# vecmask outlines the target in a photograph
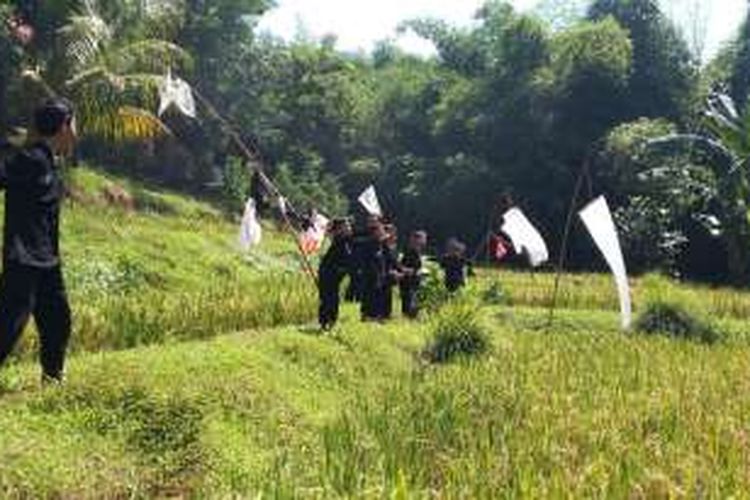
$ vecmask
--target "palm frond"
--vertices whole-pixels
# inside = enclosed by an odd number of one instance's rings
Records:
[[[103,138],[114,143],[120,143],[150,139],[172,134],[169,129],[158,117],[144,109],[128,106],[106,108],[106,112],[102,111],[95,113],[84,113],[79,118],[81,132],[83,136]]]
[[[171,134],[169,128],[155,115],[143,109],[125,106],[117,109],[117,121],[115,130],[119,135],[119,140],[132,140],[149,139]]]
[[[84,14],[70,17],[68,24],[58,30],[63,40],[66,55],[74,64],[78,68],[84,67],[93,62],[99,55],[101,51],[112,38],[112,33],[106,22],[94,12],[90,11]]]
[[[77,114],[82,135],[98,136],[116,142],[154,137],[168,132],[166,126],[148,109],[155,109],[158,104],[158,87],[162,77],[148,74],[140,74],[121,76],[110,72],[100,65],[84,72],[67,82],[66,92],[77,104]]]
[[[737,163],[738,159],[731,149],[727,148],[724,144],[707,136],[695,134],[672,134],[658,138],[650,140],[645,143],[646,151],[652,153],[671,154],[676,151],[692,153],[700,151],[712,158],[721,165],[724,171],[731,171]]]
[[[170,68],[181,70],[189,70],[193,64],[192,58],[188,52],[177,45],[164,40],[154,39],[148,39],[129,44],[113,50],[107,57],[108,65],[115,71],[121,73],[145,72],[163,74]]]

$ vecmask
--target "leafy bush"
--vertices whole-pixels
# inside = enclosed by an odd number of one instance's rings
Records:
[[[441,309],[454,295],[446,289],[439,267],[433,263],[427,263],[426,269],[427,273],[423,280],[418,293],[418,299],[421,309],[428,312],[435,312]]]
[[[490,346],[489,335],[480,318],[478,308],[472,304],[464,301],[454,301],[442,309],[435,322],[433,335],[424,352],[425,357],[432,363],[447,363],[458,357],[470,357],[479,356],[487,352]]]
[[[686,310],[682,305],[664,302],[656,302],[649,305],[636,322],[636,330],[648,334],[659,334],[677,338],[694,340],[710,344],[716,342],[719,338],[719,333],[710,324]]]

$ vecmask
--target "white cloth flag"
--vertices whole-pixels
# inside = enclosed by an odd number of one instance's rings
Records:
[[[358,200],[361,205],[366,209],[369,214],[374,215],[380,217],[382,216],[382,211],[374,186],[371,185],[361,194]]]
[[[262,229],[257,217],[255,202],[251,197],[247,202],[241,224],[239,238],[240,247],[243,251],[247,251],[252,247],[260,244],[262,237]]]
[[[160,99],[159,116],[161,116],[173,105],[182,113],[192,118],[196,118],[196,106],[192,90],[189,84],[177,77],[173,77],[170,70],[162,81],[159,90]]]
[[[312,222],[311,227],[306,230],[300,237],[300,244],[305,254],[309,255],[319,252],[322,247],[326,235],[329,222],[329,219],[320,214],[316,214]]]
[[[616,228],[606,199],[602,196],[593,201],[578,214],[580,216],[605,259],[614,276],[619,296],[622,321],[622,325],[625,330],[629,329],[632,321],[632,309],[630,292],[626,268]]]
[[[537,230],[526,217],[520,209],[516,208],[512,208],[503,215],[504,223],[502,227],[502,231],[509,236],[517,254],[521,254],[525,251],[532,267],[537,267],[547,262],[549,258],[548,248],[543,238]]]

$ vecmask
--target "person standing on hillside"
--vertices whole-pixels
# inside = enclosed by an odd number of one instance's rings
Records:
[[[412,319],[416,319],[418,315],[418,293],[421,285],[422,259],[422,254],[427,244],[427,232],[419,230],[412,233],[409,239],[408,246],[401,259],[400,266],[403,272],[403,277],[400,283],[400,292],[403,316]]]
[[[65,354],[71,331],[71,313],[64,284],[59,249],[59,216],[64,193],[62,174],[54,156],[72,155],[77,137],[72,105],[64,100],[54,99],[44,103],[34,113],[34,137],[24,149],[0,168],[0,188],[5,190],[5,202],[3,244],[3,270],[0,279],[0,366],[7,360],[32,315],[35,320],[40,337],[40,356],[44,382],[59,382],[63,379]]]
[[[359,251],[359,265],[361,269],[361,316],[364,321],[384,321],[384,307],[386,291],[389,285],[388,266],[388,259],[386,243],[388,236],[383,222],[374,222],[369,224],[370,238],[361,244]]]
[[[471,262],[466,257],[466,245],[454,238],[450,238],[447,243],[445,253],[441,258],[439,262],[445,274],[444,278],[446,289],[451,293],[456,292],[466,285],[466,276],[472,274]]]
[[[338,219],[333,221],[330,230],[332,242],[328,250],[321,260],[319,271],[319,323],[322,330],[327,331],[333,328],[338,320],[340,301],[340,285],[346,275],[351,274],[352,260],[352,227],[347,219]]]

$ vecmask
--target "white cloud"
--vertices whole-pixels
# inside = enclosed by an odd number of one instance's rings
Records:
[[[314,38],[329,34],[337,35],[339,49],[350,51],[371,50],[376,42],[383,39],[396,37],[396,28],[402,21],[418,17],[436,17],[460,25],[467,25],[484,0],[279,0],[279,6],[268,13],[261,20],[259,30],[269,31],[286,39],[292,39],[302,28]],[[723,43],[735,34],[744,16],[746,0],[722,0],[713,2],[703,1],[704,6],[700,16],[705,17],[706,52],[707,56],[713,55]],[[688,34],[693,31],[696,17],[691,8],[697,0],[663,0],[667,11],[673,15]],[[405,50],[423,54],[431,52],[431,45],[412,36],[407,36],[398,41]],[[520,9],[532,8],[538,0],[514,0],[514,5]]]

